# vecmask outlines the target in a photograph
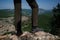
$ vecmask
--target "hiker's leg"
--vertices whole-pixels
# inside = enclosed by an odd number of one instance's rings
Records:
[[[31,8],[32,10],[32,30],[36,28],[37,26],[38,28],[38,6],[35,0],[26,0]]]
[[[15,13],[14,18],[15,16],[15,25],[17,32],[17,36],[20,36],[22,34],[21,25],[21,0],[14,0],[14,1]]]

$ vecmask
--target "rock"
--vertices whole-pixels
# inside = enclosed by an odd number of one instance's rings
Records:
[[[20,37],[21,40],[36,40],[32,37],[34,36],[29,32],[24,32]]]
[[[10,35],[10,39],[14,40],[18,40],[18,37],[16,35],[12,35],[11,37]]]
[[[6,35],[2,36],[0,36],[0,40],[12,40]]]
[[[3,20],[0,20],[0,40],[60,40],[60,37],[57,36],[56,35],[52,35],[52,34],[43,31],[43,29],[39,29],[39,28],[34,29],[35,32],[34,33],[31,33],[27,31],[26,32],[23,32],[23,34],[19,38],[16,35],[11,35],[12,34],[12,32],[15,32],[16,30],[15,30],[15,26],[12,24],[14,20],[14,19],[13,19],[14,17],[3,18]],[[25,16],[22,18],[22,21],[27,21],[28,20],[28,17],[26,17]],[[11,33],[8,34],[7,36],[6,33],[11,32]],[[3,35],[4,33],[5,35]],[[3,35],[3,36],[2,36]]]
[[[8,34],[6,35],[0,36],[0,40],[18,40],[18,37],[15,35]]]
[[[9,32],[15,32],[16,30],[15,31],[15,26],[12,24],[4,22],[1,21],[0,24],[0,35],[2,35]]]
[[[13,24],[14,22],[14,17],[10,17],[6,18],[0,18],[0,35],[1,35],[11,32],[16,32],[15,27]],[[22,16],[22,21],[27,21],[29,18],[26,16]]]
[[[38,31],[40,32],[37,32],[33,34],[29,32],[24,32],[20,37],[21,40],[57,40],[59,38],[55,38],[57,37],[49,33],[47,33],[43,31]]]
[[[19,37],[18,37],[15,35],[13,35],[9,34],[4,36],[0,36],[0,39],[7,40],[60,40],[59,37],[60,39],[60,37],[52,35],[52,34],[41,31],[37,32],[33,34],[29,32],[25,31],[27,32],[23,32],[23,34]]]
[[[29,20],[29,17],[25,16],[22,16],[22,22]]]

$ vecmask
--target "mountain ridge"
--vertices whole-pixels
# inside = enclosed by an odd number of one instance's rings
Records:
[[[22,10],[22,15],[28,16],[26,15],[31,16],[32,14],[32,10],[30,9],[22,9],[21,12]],[[7,12],[7,14],[12,13],[13,14],[14,13],[14,9],[0,9],[0,13],[2,13],[6,14]],[[47,10],[39,8],[38,15],[39,15],[51,12],[51,10]]]

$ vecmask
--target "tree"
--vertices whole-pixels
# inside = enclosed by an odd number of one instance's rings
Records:
[[[51,32],[52,34],[60,36],[60,4],[58,2],[58,5],[52,10],[53,12],[53,18],[51,24],[52,28],[51,26],[52,29]]]

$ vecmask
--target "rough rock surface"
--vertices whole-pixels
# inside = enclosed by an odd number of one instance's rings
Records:
[[[3,35],[4,33],[11,32],[15,31],[15,28],[13,24],[6,23],[1,21],[0,24],[0,35]]]
[[[3,19],[0,18],[1,19],[0,22],[0,35],[2,35],[9,32],[15,32],[15,28],[13,24],[13,18],[1,18]]]
[[[14,24],[14,17],[10,17],[6,18],[0,18],[0,35],[1,35],[11,32],[16,32],[15,27],[13,24]],[[22,21],[27,21],[28,19],[28,17],[24,16],[22,16]]]
[[[14,20],[13,20],[13,17],[9,17],[9,18],[4,18],[2,20],[0,19],[0,40],[60,40],[60,37],[51,34],[40,30],[40,31],[37,30],[37,32],[34,33],[31,33],[26,31],[26,32],[23,32],[23,34],[19,38],[16,35],[13,35],[10,33],[9,34],[5,34],[5,33],[8,33],[8,32],[15,32],[16,31],[12,21],[13,22]],[[25,21],[29,19],[24,16],[24,18],[22,18],[23,19],[23,21]],[[5,35],[3,35],[4,33]],[[24,19],[24,18],[26,18]],[[38,29],[38,28],[37,29]]]
[[[55,36],[49,33],[47,33],[43,31],[38,31],[40,32],[37,32],[33,34],[29,32],[24,32],[19,38],[15,35],[12,35],[10,34],[4,37],[3,35],[1,39],[0,37],[0,40],[2,39],[5,40],[60,40],[60,38],[57,36]]]
[[[58,40],[59,39],[60,40],[58,36],[55,36],[49,33],[47,33],[43,31],[38,31],[40,32],[36,32],[33,34],[28,32],[24,32],[21,36],[21,40]]]

